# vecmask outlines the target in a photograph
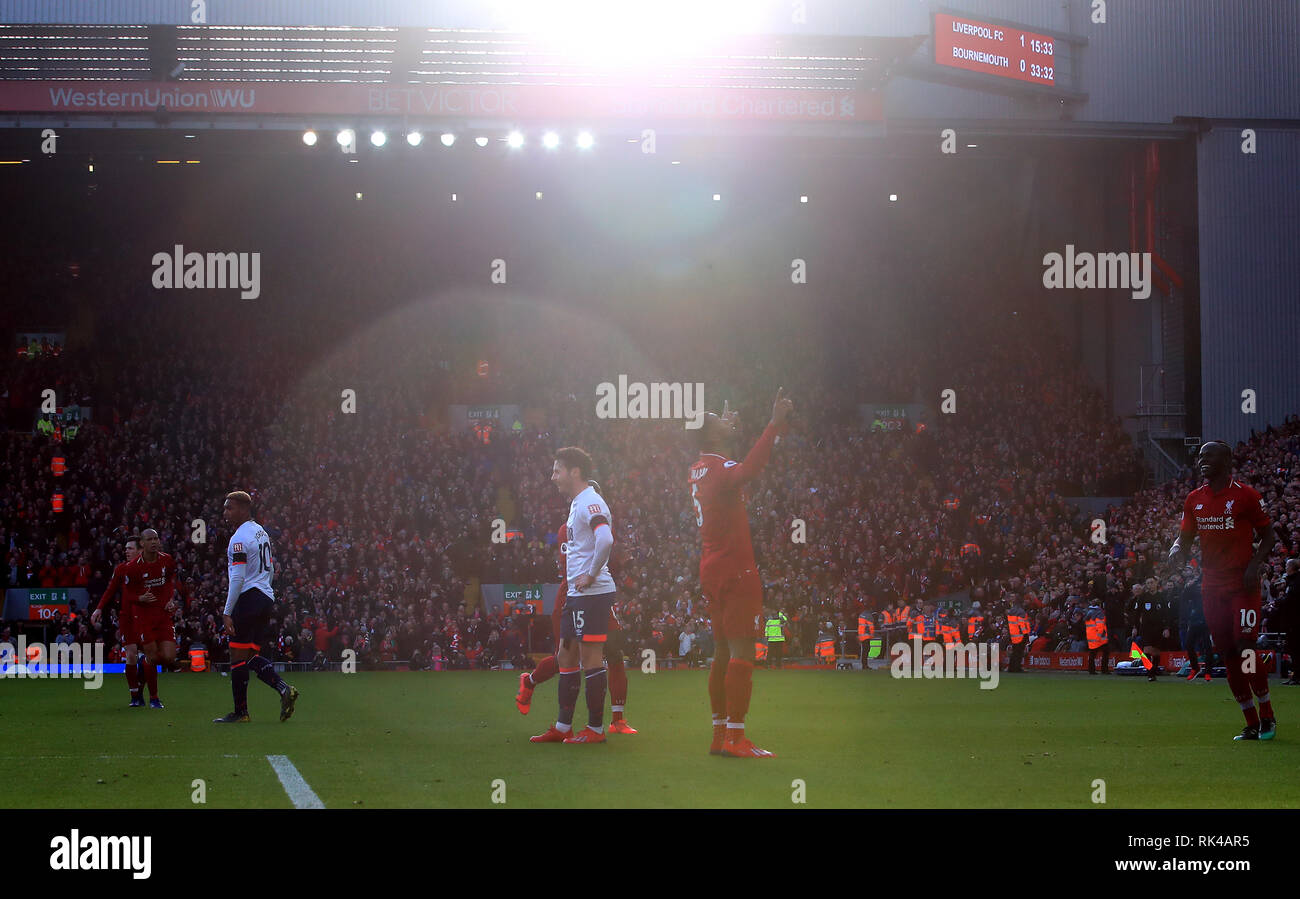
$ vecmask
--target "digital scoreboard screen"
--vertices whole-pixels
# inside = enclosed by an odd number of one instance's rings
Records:
[[[1047,86],[1055,86],[1057,39],[1003,24],[997,24],[935,12],[933,22],[935,63],[968,71]]]

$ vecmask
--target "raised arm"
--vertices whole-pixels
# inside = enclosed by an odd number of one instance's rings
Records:
[[[777,437],[785,432],[787,420],[792,408],[792,402],[784,396],[783,388],[780,388],[774,403],[772,417],[753,447],[742,462],[728,462],[719,472],[722,489],[738,489],[761,474],[768,462]]]

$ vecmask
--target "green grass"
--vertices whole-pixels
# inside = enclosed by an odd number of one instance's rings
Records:
[[[205,780],[209,807],[292,807],[265,756],[286,754],[328,808],[490,807],[494,779],[505,780],[507,808],[592,807],[693,807],[792,808],[792,780],[805,781],[807,807],[1092,808],[1093,779],[1105,779],[1107,807],[1300,807],[1300,693],[1278,685],[1272,690],[1281,730],[1272,743],[1233,743],[1243,720],[1222,679],[1209,684],[1067,674],[1004,676],[997,690],[979,690],[976,680],[896,680],[880,672],[757,671],[749,731],[780,758],[758,762],[708,756],[709,720],[705,671],[630,675],[628,716],[640,735],[612,737],[604,746],[531,745],[527,737],[546,728],[555,712],[555,682],[539,687],[531,716],[522,718],[512,704],[516,675],[508,672],[294,674],[303,697],[292,721],[278,723],[278,698],[257,680],[250,684],[251,724],[227,727],[209,723],[231,707],[229,680],[211,673],[161,677],[166,710],[128,709],[122,676],[106,675],[103,690],[86,690],[75,680],[0,680],[0,770],[5,771],[4,807],[103,808],[191,807],[192,781]]]

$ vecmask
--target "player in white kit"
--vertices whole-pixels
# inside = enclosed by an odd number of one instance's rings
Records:
[[[224,617],[226,633],[230,635],[231,675],[235,711],[214,720],[214,724],[248,722],[247,693],[250,670],[281,695],[280,721],[286,721],[293,713],[298,691],[279,676],[270,660],[259,653],[268,638],[266,633],[274,602],[272,583],[274,565],[269,538],[264,529],[251,518],[251,498],[247,492],[238,491],[227,494],[223,508],[223,519],[235,528],[227,549],[229,585]]]
[[[568,590],[562,619],[561,642],[557,657],[559,677],[559,714],[557,722],[544,733],[530,739],[536,743],[561,742],[572,744],[590,744],[606,742],[603,719],[608,674],[602,660],[608,632],[611,609],[616,596],[614,580],[607,565],[614,542],[610,509],[589,483],[593,466],[589,454],[576,447],[565,447],[556,452],[551,481],[570,502],[565,559]],[[574,734],[572,720],[579,690],[584,684],[589,714],[588,727]]]

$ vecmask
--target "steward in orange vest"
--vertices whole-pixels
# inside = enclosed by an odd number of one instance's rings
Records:
[[[1095,662],[1098,652],[1102,652],[1102,674],[1108,674],[1110,652],[1109,647],[1106,619],[1104,610],[1095,599],[1085,612],[1084,616],[1086,633],[1089,648],[1088,661],[1089,674],[1096,674]]]
[[[1007,615],[1007,622],[1011,645],[1011,654],[1008,668],[1008,672],[1020,672],[1024,651],[1027,645],[1030,628],[1029,618],[1020,606],[1016,605],[1011,608]]]
[[[985,618],[980,610],[973,610],[967,618],[966,626],[967,640],[972,642],[976,640],[983,627]]]
[[[926,641],[932,641],[938,638],[938,631],[937,627],[938,619],[937,615],[932,613],[923,617],[923,636]]]
[[[860,654],[860,660],[863,671],[870,671],[869,659],[872,649],[871,644],[877,635],[877,630],[874,619],[874,614],[869,611],[865,611],[859,615],[858,635]],[[891,622],[890,613],[887,606],[881,615],[885,621],[885,628],[889,627]]]
[[[860,645],[865,645],[869,640],[875,636],[876,630],[872,612],[864,611],[858,617],[858,640]]]

